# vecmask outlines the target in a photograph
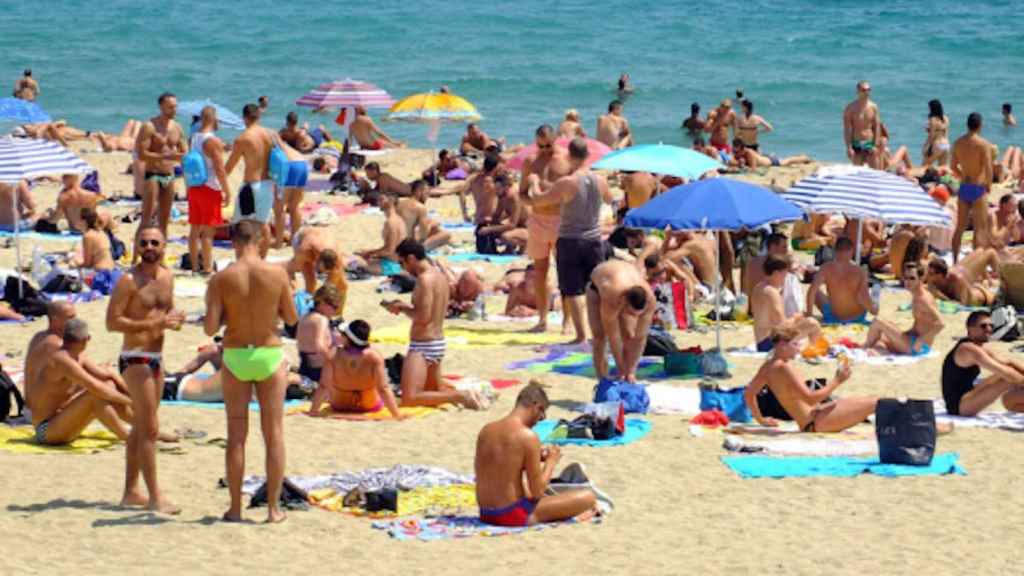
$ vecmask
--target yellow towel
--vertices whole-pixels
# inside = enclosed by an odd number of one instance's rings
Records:
[[[309,493],[309,498],[314,504],[327,510],[374,518],[384,518],[413,515],[444,515],[477,514],[478,510],[474,486],[466,483],[447,486],[417,488],[407,492],[399,492],[397,513],[388,511],[380,512],[367,512],[360,508],[347,508],[342,503],[344,496],[331,489],[316,490]]]
[[[0,426],[0,450],[14,453],[31,454],[65,453],[88,454],[111,448],[121,443],[114,435],[105,430],[87,431],[79,438],[70,444],[62,446],[49,446],[37,444],[34,439],[34,430],[30,427],[14,427]]]
[[[447,327],[444,332],[448,347],[460,349],[474,348],[486,346],[534,346],[548,344],[565,343],[566,336],[553,332],[543,333],[532,333],[486,328],[473,329],[460,327]],[[371,341],[376,343],[407,344],[409,340],[409,324],[402,324],[375,329],[371,335]]]
[[[379,421],[392,420],[391,412],[384,406],[373,412],[361,413],[352,412],[350,413],[342,412],[335,412],[328,405],[322,408],[321,413],[327,418],[356,421]],[[439,408],[423,406],[413,407],[405,407],[399,406],[399,413],[408,419],[415,419],[424,417],[437,412]],[[301,411],[306,412],[312,407],[307,404]]]

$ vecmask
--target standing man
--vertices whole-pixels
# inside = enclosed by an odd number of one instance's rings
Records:
[[[166,238],[172,205],[176,193],[175,186],[175,169],[187,151],[186,137],[181,127],[175,120],[177,103],[176,97],[170,91],[159,95],[158,102],[160,113],[143,124],[137,137],[135,150],[138,157],[143,163],[145,172],[142,196],[142,219],[140,223],[139,230],[151,225],[155,215],[161,234]],[[137,251],[133,255],[133,263],[137,263],[139,255]]]
[[[257,237],[260,241],[260,255],[264,257],[268,249],[271,234],[269,225],[275,197],[275,184],[269,177],[269,156],[275,141],[275,134],[260,125],[260,108],[255,104],[250,103],[243,106],[243,118],[246,128],[234,142],[225,170],[229,175],[240,160],[244,159],[245,165],[243,183],[236,198],[233,222],[244,220],[254,220],[262,226],[261,232]]]
[[[968,132],[956,140],[952,149],[951,166],[954,177],[959,178],[961,182],[958,194],[958,211],[956,225],[952,240],[952,247],[954,263],[958,262],[963,233],[969,221],[973,223],[976,229],[981,229],[987,224],[985,211],[988,210],[987,194],[991,186],[993,177],[992,169],[993,161],[992,145],[980,135],[982,124],[982,117],[980,113],[974,112],[967,117],[967,126]]]
[[[26,68],[23,73],[23,77],[18,79],[15,83],[13,94],[14,97],[29,101],[35,101],[40,92],[38,84],[32,76],[32,69]]]
[[[561,221],[561,207],[557,204],[543,206],[534,206],[530,213],[527,225],[528,236],[526,246],[526,253],[532,261],[536,272],[534,276],[534,291],[536,302],[548,302],[550,290],[548,280],[551,256],[558,238],[558,232]],[[567,152],[555,144],[554,129],[545,123],[535,130],[535,140],[537,151],[528,155],[523,164],[519,188],[519,197],[525,202],[530,186],[531,177],[536,176],[537,188],[542,192],[548,192],[556,180],[571,173]],[[531,328],[529,332],[545,332],[547,328],[547,312],[539,312],[539,320],[537,325]]]
[[[212,274],[213,268],[212,244],[217,227],[223,224],[221,208],[228,205],[231,194],[224,162],[224,144],[215,133],[219,126],[215,106],[207,106],[202,109],[200,116],[201,124],[200,129],[191,137],[190,148],[201,153],[206,167],[207,179],[204,184],[188,188],[187,193],[189,209],[188,219],[190,224],[189,247],[190,260],[193,271],[206,275]],[[200,245],[202,251],[200,260]]]
[[[623,103],[618,100],[614,100],[608,104],[608,113],[600,116],[597,122],[597,133],[596,138],[614,150],[624,148],[632,145],[633,141],[628,121],[622,114]]]
[[[705,129],[710,135],[710,144],[721,153],[731,154],[732,150],[730,144],[729,131],[731,127],[734,127],[736,120],[736,115],[732,108],[732,100],[727,98],[720,102],[720,106],[710,113],[705,125]],[[727,161],[724,157],[722,161]]]
[[[597,378],[607,378],[609,371],[605,346],[606,341],[615,361],[618,377],[630,382],[636,382],[636,370],[645,347],[650,326],[657,304],[655,297],[644,276],[636,266],[625,261],[611,260],[598,265],[593,271],[586,292],[587,313],[593,338],[593,361]]]
[[[879,168],[878,154],[882,137],[880,113],[878,107],[870,98],[871,88],[869,82],[861,80],[857,85],[857,98],[844,108],[843,119],[844,140],[847,156],[854,165],[867,165],[873,168]]]
[[[164,497],[157,482],[156,443],[159,434],[158,411],[163,389],[162,347],[165,329],[179,330],[184,322],[184,313],[173,310],[173,274],[162,265],[166,240],[158,228],[151,225],[141,227],[138,236],[136,251],[142,260],[118,281],[107,309],[106,324],[108,330],[125,334],[118,365],[132,401],[134,423],[126,447],[126,479],[122,505],[146,505],[149,510],[176,515],[181,510]],[[140,469],[148,491],[148,500],[137,487]]]
[[[563,308],[573,323],[576,333],[573,343],[582,343],[587,339],[583,321],[583,301],[584,291],[595,268],[608,257],[609,248],[601,238],[600,211],[602,202],[610,204],[612,199],[607,182],[604,177],[588,169],[585,164],[588,153],[586,141],[581,138],[574,138],[569,145],[570,174],[561,178],[545,193],[539,192],[539,177],[531,176],[530,195],[525,200],[527,205],[539,207],[556,205],[561,207],[561,219],[556,247],[556,265],[560,291],[563,298]]]
[[[298,232],[302,225],[301,205],[304,195],[304,188],[307,184],[309,172],[309,166],[302,154],[285,142],[277,141],[278,145],[289,159],[288,170],[284,186],[277,186],[273,207],[274,229],[274,239],[271,246],[279,249],[286,240],[285,231],[285,215],[289,221],[289,232],[288,239],[293,238]]]
[[[228,426],[228,444],[226,456],[227,479],[230,495],[230,506],[223,519],[229,522],[241,521],[241,490],[245,464],[245,444],[248,431],[249,405],[254,385],[260,408],[261,429],[266,447],[266,467],[269,523],[284,521],[285,515],[279,506],[285,465],[285,447],[283,435],[284,402],[287,380],[279,332],[279,322],[294,326],[298,320],[287,272],[279,266],[265,262],[261,257],[261,227],[258,222],[243,220],[232,226],[232,239],[237,261],[211,278],[206,297],[205,334],[213,336],[225,325],[222,379]],[[254,104],[250,113],[259,111]]]
[[[446,343],[443,326],[448,309],[450,289],[446,275],[428,260],[423,244],[411,239],[404,239],[398,246],[396,251],[401,267],[416,279],[411,305],[398,300],[382,301],[381,306],[394,315],[404,314],[412,320],[409,348],[402,368],[401,381],[401,406],[437,406],[448,403],[455,403],[471,409],[481,409],[481,398],[474,392],[456,390],[442,379],[442,363],[446,350]]]

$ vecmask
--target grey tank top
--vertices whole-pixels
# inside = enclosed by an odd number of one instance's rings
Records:
[[[595,174],[588,174],[581,178],[579,191],[570,202],[562,205],[561,210],[561,220],[559,232],[559,238],[597,240],[601,239],[600,220],[600,211],[602,201]]]

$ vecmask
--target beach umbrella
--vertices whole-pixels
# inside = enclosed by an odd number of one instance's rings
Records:
[[[90,165],[56,142],[27,138],[1,137],[0,142],[0,181],[14,185],[23,180],[47,175],[84,174],[94,170]],[[15,218],[15,244],[18,274],[22,271],[21,262],[19,218]],[[17,193],[12,198],[12,213],[17,215]]]
[[[362,106],[366,108],[388,108],[394,104],[393,98],[384,90],[369,82],[358,81],[347,78],[346,79],[325,83],[310,91],[295,101],[296,105],[315,108],[338,107],[349,107]]]
[[[745,182],[726,178],[709,178],[674,187],[650,200],[641,206],[627,212],[624,223],[628,227],[662,230],[668,228],[675,230],[732,231],[778,222],[798,220],[804,216],[802,210],[769,189]],[[720,277],[716,283],[716,347],[721,350],[719,315],[722,281]],[[716,270],[719,256],[716,242]]]
[[[51,118],[37,103],[17,98],[10,97],[0,98],[0,118],[12,120],[25,124],[29,124],[47,122],[51,122]]]
[[[466,99],[447,92],[434,93],[434,92],[410,95],[392,105],[383,118],[386,121],[399,121],[428,124],[430,128],[427,135],[428,140],[435,145],[439,134],[441,123],[447,122],[451,123],[474,122],[482,119],[475,106]]]
[[[587,138],[588,157],[584,165],[590,165],[599,160],[611,152],[611,148],[602,142],[594,139]],[[521,169],[527,157],[537,152],[537,145],[534,143],[523,148],[513,157],[506,164],[510,169],[517,170]],[[567,150],[571,138],[561,137],[555,140],[555,145]]]
[[[629,147],[609,153],[591,167],[595,169],[622,171],[640,171],[673,176],[693,180],[708,172],[724,167],[720,162],[692,149],[672,145],[656,144],[647,144]]]
[[[179,114],[190,117],[187,123],[191,124],[191,116],[199,116],[203,108],[207,106],[213,106],[216,110],[218,120],[222,125],[227,127],[241,130],[245,128],[243,120],[233,112],[207,98],[203,100],[185,101],[178,103],[177,110]]]
[[[889,224],[903,224],[951,226],[951,219],[947,211],[916,183],[901,177],[885,172],[863,167],[837,166],[824,168],[792,185],[782,196],[809,213],[839,213],[859,218],[856,261],[860,261],[861,229],[863,218],[879,220]]]

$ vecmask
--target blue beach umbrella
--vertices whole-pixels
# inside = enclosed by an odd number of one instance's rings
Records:
[[[621,171],[640,171],[675,176],[692,180],[707,172],[724,167],[721,163],[697,151],[672,145],[655,144],[633,146],[609,153],[593,165],[592,169],[599,169]]]
[[[803,217],[803,211],[767,188],[728,178],[711,178],[677,186],[654,198],[639,207],[627,212],[624,223],[629,227],[654,229],[736,231],[745,228],[752,228],[771,223],[798,220]],[[721,350],[720,331],[717,312],[720,308],[721,280],[716,283],[716,347]],[[719,256],[716,242],[716,269]]]
[[[26,124],[47,122],[51,122],[51,117],[36,103],[12,97],[0,98],[0,118],[12,120]]]
[[[241,118],[231,111],[207,98],[203,100],[189,101],[179,102],[177,108],[179,114],[186,116],[199,116],[203,108],[207,106],[213,106],[216,110],[218,120],[223,126],[236,129],[244,129],[244,123]],[[187,122],[190,123],[191,119]]]

